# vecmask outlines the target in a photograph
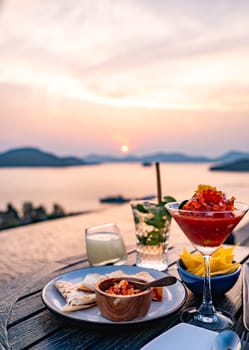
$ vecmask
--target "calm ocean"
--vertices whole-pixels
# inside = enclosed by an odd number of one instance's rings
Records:
[[[128,198],[132,198],[156,194],[156,176],[154,166],[148,167],[144,167],[140,164],[119,163],[109,164],[63,168],[0,168],[0,210],[3,210],[9,201],[20,210],[24,201],[32,201],[35,206],[44,205],[49,211],[52,207],[52,204],[56,202],[62,205],[67,212],[72,211],[78,211],[98,208],[104,206],[99,203],[99,198],[111,195],[116,195],[120,194]],[[209,171],[209,164],[177,163],[165,163],[160,165],[163,195],[169,194],[180,200],[185,199],[191,196],[198,183],[202,183],[214,185],[226,192],[228,196],[234,195],[238,200],[242,201],[249,202],[249,178],[248,173],[230,172],[213,172]]]

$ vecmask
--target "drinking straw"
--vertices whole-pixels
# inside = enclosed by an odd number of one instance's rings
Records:
[[[161,183],[160,170],[160,166],[159,162],[157,162],[155,163],[156,167],[156,171],[157,187],[157,194],[158,204],[159,202],[159,205],[162,200],[162,194]]]

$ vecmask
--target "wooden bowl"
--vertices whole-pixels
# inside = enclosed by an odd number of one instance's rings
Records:
[[[119,282],[124,279],[129,281],[129,277],[125,276],[120,277],[109,278],[102,280],[97,284],[96,289],[96,296],[97,304],[102,315],[109,320],[117,322],[128,321],[138,318],[143,318],[148,311],[151,305],[152,297],[152,288],[149,288],[142,292],[137,294],[131,295],[116,295],[105,292],[114,282]],[[135,280],[145,282],[144,280],[135,278],[131,278],[131,282]]]

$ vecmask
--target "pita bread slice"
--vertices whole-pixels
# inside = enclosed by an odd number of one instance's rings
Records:
[[[57,289],[63,297],[67,303],[62,307],[61,311],[66,312],[76,311],[77,310],[89,308],[95,305],[96,305],[96,297],[95,293],[91,293],[78,290],[77,285],[71,283],[66,281],[59,280],[54,283]]]
[[[146,280],[148,282],[153,281],[155,279],[151,274],[146,271],[142,271],[137,273],[133,276],[137,276],[135,277],[140,278]]]
[[[61,311],[64,312],[71,312],[75,311],[80,310],[91,308],[91,307],[96,306],[96,303],[91,303],[93,304],[89,304],[83,305],[85,304],[79,305],[71,305],[67,304],[61,308]]]
[[[152,300],[157,301],[162,301],[163,297],[163,287],[159,287],[161,286],[157,287],[153,287],[152,290]],[[155,279],[154,278],[151,274],[145,271],[141,271],[143,272],[137,272],[135,276],[145,280],[149,282]]]
[[[91,273],[93,274],[87,274],[82,281],[80,281],[77,285],[77,289],[88,292],[95,292],[95,290],[96,284],[102,279],[106,276],[95,273]]]
[[[112,278],[113,276],[113,278],[117,277],[130,276],[123,271],[121,270],[117,270],[106,274],[105,276],[108,277]]]

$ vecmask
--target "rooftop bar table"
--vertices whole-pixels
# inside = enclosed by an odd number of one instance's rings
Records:
[[[138,349],[168,329],[180,322],[179,315],[182,309],[192,305],[200,304],[201,299],[186,289],[186,301],[183,306],[172,314],[146,322],[127,325],[100,325],[96,323],[86,322],[78,324],[73,323],[50,312],[41,300],[41,292],[46,283],[55,277],[69,271],[90,266],[85,256],[67,258],[58,262],[48,264],[35,273],[31,273],[15,280],[6,287],[5,292],[2,296],[0,312],[0,349],[97,349],[103,350],[108,349],[130,349],[134,350]],[[242,314],[242,274],[233,288],[222,297],[214,298],[214,305],[233,314],[237,322],[235,328],[239,335],[243,329]],[[169,272],[179,278],[176,267],[176,261],[182,249],[181,243],[169,248]],[[238,246],[235,250],[235,259],[243,264],[249,257],[249,247]],[[135,249],[130,249],[126,265],[133,265],[135,261]],[[183,245],[192,250],[191,245],[187,246],[185,241]]]

